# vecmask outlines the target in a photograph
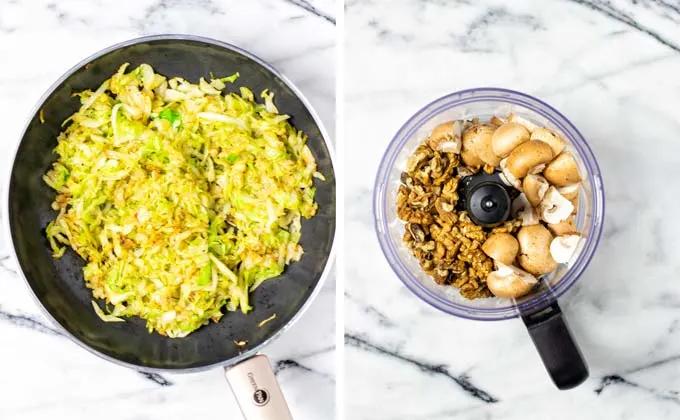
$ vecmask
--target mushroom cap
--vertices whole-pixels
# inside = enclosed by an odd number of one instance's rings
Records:
[[[434,150],[435,150],[447,153],[460,153],[462,140],[461,140],[464,122],[456,120],[457,121],[450,121],[437,125],[433,130],[428,141],[429,146]]]
[[[468,151],[475,155],[485,164],[495,167],[499,165],[501,159],[493,153],[491,138],[496,127],[484,124],[475,124],[466,130],[463,134],[462,145],[463,151]]]
[[[510,234],[506,233],[496,233],[489,236],[482,246],[482,251],[495,261],[503,264],[510,265],[513,263],[516,258],[519,251],[519,244],[516,238]]]
[[[552,257],[550,253],[550,247],[553,237],[549,230],[541,224],[526,226],[522,227],[517,234],[517,238],[520,245],[520,253],[518,257],[518,262],[523,269],[534,275],[538,276],[549,273],[556,269],[558,264]]]
[[[529,172],[533,168],[539,165],[547,163],[551,161],[553,157],[552,148],[546,143],[536,140],[531,140],[521,144],[511,152],[508,157],[507,166],[508,170],[518,179],[524,178]]]
[[[506,121],[513,122],[523,125],[529,132],[533,132],[535,130],[539,128],[540,127],[527,119],[517,115],[510,113],[507,118]]]
[[[537,207],[541,204],[540,203],[548,190],[550,185],[546,179],[540,175],[528,174],[524,179],[522,185],[524,193],[532,206]]]
[[[556,237],[551,241],[550,248],[550,252],[553,259],[558,263],[567,263],[573,256],[580,241],[581,237],[579,234],[570,234]]]
[[[476,170],[480,168],[484,163],[474,152],[470,150],[463,147],[460,153],[461,158],[466,166],[470,168],[474,168]]]
[[[548,224],[547,227],[553,235],[557,236],[578,233],[578,231],[574,216],[570,215],[568,218],[556,224]]]
[[[539,140],[544,142],[550,145],[552,149],[555,156],[559,155],[564,149],[566,145],[566,141],[560,136],[556,133],[548,128],[541,127],[534,130],[531,134],[531,140]]]
[[[550,186],[539,206],[539,212],[541,219],[550,224],[556,224],[568,218],[572,214],[574,207],[572,203],[560,194],[558,190],[553,186]]]
[[[553,185],[560,187],[568,186],[580,182],[581,180],[578,167],[574,158],[570,152],[565,151],[561,153],[553,160],[548,164],[543,173],[544,177]]]
[[[486,282],[489,289],[496,297],[503,298],[518,298],[529,293],[537,282],[537,280],[533,275],[513,266],[497,263],[498,269],[487,276]]]
[[[492,137],[492,149],[494,154],[499,157],[504,158],[508,156],[516,147],[525,142],[528,141],[531,135],[527,129],[522,125],[517,123],[509,122],[502,125],[495,130]]]

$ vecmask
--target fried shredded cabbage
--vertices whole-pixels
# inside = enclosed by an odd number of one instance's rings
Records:
[[[85,260],[84,277],[95,298],[106,300],[104,309],[93,300],[94,311],[106,322],[123,322],[123,317],[138,316],[146,320],[148,330],[172,337],[181,337],[223,316],[222,309],[250,311],[249,293],[264,281],[282,273],[286,265],[301,258],[301,217],[311,218],[317,210],[313,177],[323,178],[306,143],[306,135],[291,126],[286,115],[279,114],[270,91],[264,90],[259,104],[251,90],[241,86],[239,93],[222,94],[227,84],[235,81],[239,74],[194,84],[178,77],[167,79],[145,63],[128,73],[126,63],[94,92],[87,90],[78,94],[83,106],[65,122],[66,129],[58,136],[57,160],[43,178],[57,193],[52,207],[60,213],[45,229],[55,258],[61,257],[69,246]]]

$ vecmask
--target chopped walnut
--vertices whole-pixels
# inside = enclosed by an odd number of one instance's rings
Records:
[[[439,284],[450,285],[459,288],[462,295],[471,299],[492,296],[485,283],[486,278],[493,269],[493,263],[481,250],[481,244],[486,240],[487,232],[481,227],[473,223],[465,212],[456,209],[458,198],[458,186],[460,178],[477,172],[460,166],[460,158],[458,154],[441,152],[431,149],[426,139],[408,160],[406,167],[407,171],[401,174],[401,183],[397,195],[397,213],[399,218],[406,222],[403,240],[410,251],[419,261],[421,268]],[[500,228],[517,229],[519,225],[508,222]]]

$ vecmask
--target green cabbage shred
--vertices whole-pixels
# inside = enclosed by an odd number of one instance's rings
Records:
[[[84,277],[95,298],[106,301],[103,309],[93,300],[94,311],[106,322],[121,322],[123,317],[138,316],[146,320],[148,330],[172,337],[182,337],[223,316],[222,308],[249,312],[249,293],[264,281],[281,274],[285,266],[301,258],[301,217],[310,218],[317,212],[313,177],[322,179],[304,133],[290,126],[287,115],[279,114],[270,91],[262,92],[263,103],[258,103],[250,90],[242,86],[239,93],[222,93],[228,83],[234,83],[239,74],[194,84],[177,77],[169,79],[154,72],[151,66],[143,64],[128,73],[126,63],[96,90],[80,92],[81,108],[66,121],[55,151],[59,158],[42,179],[57,192],[52,207],[59,213],[45,230],[55,258],[61,257],[69,246],[85,260]]]

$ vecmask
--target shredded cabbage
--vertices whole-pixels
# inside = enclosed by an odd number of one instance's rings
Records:
[[[82,106],[58,138],[57,159],[43,180],[58,193],[51,207],[60,212],[45,230],[55,258],[61,257],[69,246],[85,260],[84,277],[95,298],[106,300],[103,310],[93,301],[95,312],[106,322],[120,322],[122,317],[139,316],[146,320],[148,330],[172,337],[183,337],[212,320],[216,322],[223,316],[222,309],[250,311],[249,293],[264,281],[282,273],[286,265],[301,258],[301,217],[310,218],[316,213],[314,177],[322,179],[304,133],[289,125],[288,116],[279,114],[270,91],[262,92],[263,103],[258,103],[250,90],[242,86],[239,93],[221,94],[228,83],[233,83],[238,75],[193,84],[177,77],[168,80],[144,63],[128,73],[126,63],[94,92],[88,90],[79,94]]]

